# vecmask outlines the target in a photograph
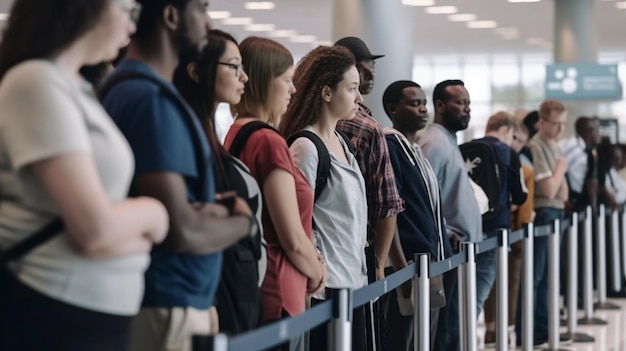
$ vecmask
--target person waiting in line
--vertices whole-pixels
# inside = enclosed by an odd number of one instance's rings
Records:
[[[600,156],[598,181],[600,190],[599,192],[601,200],[608,207],[607,214],[618,209],[626,200],[626,183],[619,175],[618,171],[623,165],[622,161],[623,157],[622,152],[622,148],[616,144],[611,144],[609,138],[603,138],[598,149],[598,155]]]
[[[208,0],[139,0],[144,11],[138,21],[137,31],[131,40],[126,57],[117,67],[109,81],[105,82],[102,93],[104,105],[129,141],[136,158],[136,166],[131,195],[147,195],[163,201],[170,215],[170,230],[165,241],[151,251],[152,261],[145,275],[146,287],[141,310],[133,320],[131,342],[131,350],[190,350],[192,334],[207,334],[211,332],[210,318],[213,301],[219,282],[222,260],[221,251],[244,237],[256,235],[256,221],[244,200],[238,197],[233,199],[230,208],[215,203],[215,171],[211,160],[217,155],[210,147],[197,116],[177,92],[171,81],[179,61],[189,55],[195,58],[206,43],[206,35],[209,24],[207,14]],[[112,84],[117,80],[123,79],[126,74],[136,76]]]
[[[533,110],[526,115],[520,122],[525,126],[528,131],[528,140],[530,140],[537,132],[539,116],[539,112],[537,110]],[[525,146],[520,153],[520,160],[527,159],[532,163],[532,155],[528,146]]]
[[[539,111],[538,132],[529,140],[529,148],[532,154],[535,178],[535,188],[534,205],[536,215],[534,221],[536,226],[549,224],[555,219],[563,219],[565,203],[568,199],[569,191],[565,177],[568,165],[559,148],[558,142],[567,122],[567,111],[564,105],[556,100],[545,100],[540,106]],[[548,338],[548,236],[534,238],[533,289],[534,293],[534,346],[539,347],[547,344]],[[516,315],[516,339],[517,345],[521,345],[522,336],[521,329],[521,314]],[[521,310],[521,294],[518,298],[517,310]]]
[[[264,323],[305,312],[305,294],[315,294],[324,289],[326,281],[326,269],[312,242],[313,192],[304,175],[295,165],[285,139],[275,130],[265,128],[254,131],[249,137],[239,157],[249,168],[262,190],[263,198],[263,221],[264,233],[267,244],[267,272],[261,288]],[[251,122],[260,121],[276,127],[286,110],[292,96],[296,90],[292,81],[294,72],[292,55],[284,46],[272,40],[258,37],[248,37],[240,43],[243,66],[250,72],[245,92],[239,104],[233,107],[237,117],[226,135],[224,145],[228,150],[242,127]],[[300,337],[283,346],[282,350],[304,350],[304,338]]]
[[[478,140],[489,143],[495,147],[498,153],[499,178],[500,182],[499,187],[498,209],[493,217],[487,219],[483,216],[483,238],[495,237],[497,228],[510,228],[510,210],[512,205],[517,206],[523,204],[527,197],[527,191],[523,182],[520,160],[516,152],[511,149],[511,145],[516,126],[513,116],[507,112],[501,111],[494,114],[488,119],[484,137]],[[496,260],[495,249],[477,255],[476,259],[477,311],[477,317],[482,311],[483,306],[489,295],[496,277]]]
[[[470,103],[469,94],[461,80],[447,80],[437,84],[433,92],[434,116],[434,123],[426,128],[425,132],[418,142],[437,177],[440,188],[443,215],[446,222],[446,233],[454,249],[458,249],[458,242],[463,241],[478,241],[482,232],[482,226],[481,215],[467,171],[465,164],[457,144],[456,132],[467,129],[470,121]],[[453,351],[459,349],[459,319],[456,269],[444,274],[444,290],[451,293],[446,297],[447,302],[446,307],[440,310],[437,333],[435,341],[435,350]],[[447,257],[453,252],[446,252]]]
[[[428,119],[427,101],[421,86],[414,82],[403,80],[390,84],[384,92],[382,101],[385,111],[392,122],[394,128],[383,128],[386,139],[399,193],[405,203],[405,211],[398,215],[398,232],[401,245],[392,244],[391,251],[396,250],[408,260],[413,260],[414,253],[429,253],[433,261],[442,260],[445,254],[444,246],[449,246],[449,241],[444,239],[444,226],[437,178],[417,142],[417,132],[425,127]],[[413,310],[403,311],[404,303],[410,307],[411,286],[406,284],[383,297],[384,328],[388,331],[381,333],[386,337],[382,342],[383,350],[410,350],[413,339]],[[434,342],[439,308],[431,309],[431,341]],[[386,273],[391,274],[394,269],[388,268]]]
[[[522,175],[527,194],[526,200],[519,206],[511,205],[511,222],[510,226],[511,232],[522,229],[524,224],[532,222],[534,215],[534,175],[532,165],[528,164],[525,158],[521,163]],[[522,241],[511,244],[511,250],[508,256],[509,263],[508,272],[509,276],[508,287],[508,324],[510,333],[514,329],[522,263]],[[496,289],[494,285],[484,307],[485,331],[484,341],[485,347],[494,347],[496,340],[495,326],[496,312]],[[528,140],[528,131],[523,123],[519,123],[514,130],[512,141],[510,145],[511,149],[518,155],[525,146]]]
[[[56,218],[62,219],[64,226],[56,235],[9,265],[0,278],[0,350],[127,350],[131,318],[138,310],[143,291],[143,273],[149,261],[148,254],[152,246],[164,240],[168,221],[167,212],[161,203],[148,197],[126,198],[133,171],[133,159],[128,144],[96,99],[92,86],[79,76],[80,66],[113,59],[135,29],[132,17],[137,15],[139,8],[133,1],[93,0],[59,0],[53,1],[17,0],[13,4],[0,47],[0,147],[3,155],[0,159],[0,248],[5,251],[32,235]]]
[[[215,127],[215,112],[219,103],[238,104],[244,92],[244,84],[249,80],[241,62],[242,60],[236,40],[228,33],[213,29],[208,32],[208,42],[198,59],[181,61],[174,74],[174,85],[200,118],[209,142],[216,155],[213,161],[216,172],[216,184],[218,192],[233,191],[244,198],[255,215],[257,222],[261,223],[262,204],[259,186],[245,165],[226,151],[220,143]],[[220,283],[216,297],[216,305],[219,316],[219,330],[225,333],[238,333],[259,327],[261,318],[259,279],[263,278],[264,273],[263,266],[259,274],[259,265],[262,254],[261,235],[254,238],[245,238],[223,252],[223,264]]]
[[[314,226],[314,242],[326,261],[328,272],[327,287],[358,289],[367,284],[367,271],[364,252],[367,238],[367,213],[365,184],[359,166],[346,141],[335,129],[338,120],[353,118],[363,100],[358,90],[359,76],[353,56],[346,48],[321,46],[310,52],[299,62],[294,75],[296,90],[292,101],[278,129],[286,138],[301,130],[312,132],[322,141],[330,156],[330,169],[325,188],[321,190],[316,189],[318,169],[321,158],[313,141],[304,137],[296,138],[290,148],[295,162],[302,171],[312,188],[320,194],[314,202],[313,218]],[[365,308],[356,308],[353,313],[353,350],[365,350]],[[327,348],[327,327],[323,325],[311,331],[310,350],[323,350]],[[324,293],[313,295],[312,305],[326,298]]]
[[[575,121],[575,134],[559,142],[559,146],[568,165],[568,170],[566,174],[566,178],[568,185],[570,191],[567,204],[570,211],[582,211],[588,206],[592,206],[592,209],[597,209],[598,187],[598,153],[597,148],[601,140],[599,119],[582,116]]]

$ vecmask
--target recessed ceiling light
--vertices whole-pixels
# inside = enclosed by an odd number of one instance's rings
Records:
[[[619,1],[621,2],[616,2],[615,4],[616,8],[621,9],[626,9],[626,1]]]
[[[527,43],[531,45],[541,45],[546,43],[546,40],[540,37],[532,37],[527,39]]]
[[[457,12],[457,7],[453,6],[430,6],[432,7],[427,7],[425,10],[426,13],[431,14],[453,14]]]
[[[232,18],[227,18],[222,20],[223,25],[247,25],[252,24],[253,20],[252,18],[248,17],[230,17]]]
[[[514,27],[503,27],[501,28],[496,28],[495,31],[497,34],[505,36],[518,35],[519,33],[518,29]]]
[[[467,22],[467,27],[473,29],[480,29],[493,28],[497,27],[497,23],[496,21],[488,20],[483,20],[481,21],[475,21]]]
[[[272,2],[268,1],[265,1],[261,2],[247,2],[244,4],[244,8],[248,10],[270,10],[275,8],[275,4]]]
[[[452,14],[448,16],[448,20],[454,22],[460,22],[475,21],[478,17],[474,14]]]
[[[433,6],[435,3],[435,1],[433,0],[402,0],[402,4],[409,6]]]
[[[297,35],[297,31],[293,30],[276,30],[268,34],[272,37],[293,37]]]
[[[222,19],[229,18],[231,15],[229,11],[207,11],[208,15],[213,19]]]
[[[313,43],[315,47],[320,46],[332,46],[333,44],[333,42],[329,41],[318,41],[314,43]]]
[[[526,3],[535,2],[539,2],[542,0],[508,0],[508,2],[515,3]]]
[[[317,41],[317,37],[313,35],[296,35],[298,36],[289,37],[289,40],[294,43],[312,43]]]
[[[0,21],[4,21],[8,19],[10,15],[8,14],[10,13],[0,13]]]
[[[252,24],[244,26],[246,27],[243,28],[248,31],[256,32],[271,31],[275,30],[275,25],[273,24]]]

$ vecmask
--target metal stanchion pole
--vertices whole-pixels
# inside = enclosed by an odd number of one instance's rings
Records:
[[[579,325],[607,325],[606,321],[594,317],[593,294],[593,272],[592,261],[593,257],[592,246],[592,210],[589,205],[586,210],[585,228],[584,232],[583,243],[584,248],[583,257],[584,274],[583,275],[583,286],[584,292],[583,296],[584,302],[584,318],[578,320]]]
[[[496,302],[497,306],[496,323],[496,349],[500,351],[508,350],[508,283],[509,279],[508,274],[508,264],[509,238],[507,229],[498,229],[497,233],[498,239],[498,245],[496,255]]]
[[[626,209],[623,205],[622,208],[622,218],[621,225],[619,233],[620,233],[622,245],[621,248],[622,270],[624,274],[621,278],[622,279],[626,278],[626,238],[622,234],[625,232],[624,229],[626,226]],[[624,293],[624,291],[621,292]]]
[[[415,337],[414,346],[414,351],[425,350],[430,350],[430,254],[415,254],[415,261],[418,262],[417,278],[413,278],[413,284],[414,298],[413,302],[414,308],[414,333]]]
[[[610,240],[611,256],[610,254],[611,270],[611,287],[612,293],[619,292],[623,289],[620,251],[620,243],[619,220],[619,211],[620,210],[616,209],[611,212]]]
[[[533,262],[534,240],[534,226],[532,222],[524,224],[523,255],[522,286],[522,310],[517,312],[522,314],[522,351],[529,351],[533,350],[534,316],[534,266]]]
[[[560,325],[559,310],[559,298],[560,276],[559,268],[560,260],[560,248],[559,241],[561,233],[561,223],[559,219],[554,220],[552,230],[548,237],[548,343],[549,345],[548,350],[559,350],[559,344],[560,338],[559,329]]]
[[[579,229],[578,213],[573,213],[571,222],[572,222],[568,235],[568,247],[567,272],[568,276],[567,285],[567,309],[568,321],[567,319],[568,333],[574,342],[593,342],[596,340],[587,334],[577,333],[577,323],[578,279],[578,227]]]
[[[471,242],[462,243],[464,250],[467,254],[467,260],[463,272],[464,274],[462,283],[465,287],[465,296],[459,296],[459,299],[465,299],[464,306],[463,320],[465,329],[463,333],[465,337],[465,351],[477,351],[477,311],[476,302],[477,298],[476,269],[476,244]]]
[[[466,263],[464,263],[457,268],[457,285],[458,295],[457,299],[458,303],[459,329],[459,335],[460,351],[467,351],[467,336],[465,320],[466,320],[466,298],[465,298],[467,290],[466,284],[464,280],[465,276],[466,267]],[[467,262],[467,252],[465,252],[466,256],[466,260]]]
[[[326,288],[326,296],[331,298],[333,301],[333,319],[328,327],[328,346],[329,350],[342,351],[351,351],[352,347],[352,326],[353,308],[352,291],[349,289],[334,289]]]
[[[599,205],[599,212],[597,236],[596,255],[596,277],[598,292],[598,302],[594,305],[595,309],[601,309],[606,310],[619,309],[619,307],[606,301],[607,297],[607,281],[606,248],[606,208],[604,204]]]

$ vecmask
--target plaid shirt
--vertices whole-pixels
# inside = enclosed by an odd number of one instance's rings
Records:
[[[353,120],[342,120],[337,125],[337,130],[347,134],[357,150],[356,157],[365,180],[367,194],[368,218],[371,224],[375,219],[390,217],[404,211],[404,204],[397,190],[394,174],[385,137],[378,123],[371,115],[371,111],[365,105],[361,105]]]

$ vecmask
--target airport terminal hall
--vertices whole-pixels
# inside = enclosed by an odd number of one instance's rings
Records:
[[[0,351],[622,351],[626,351],[626,99],[626,0],[0,0]]]

